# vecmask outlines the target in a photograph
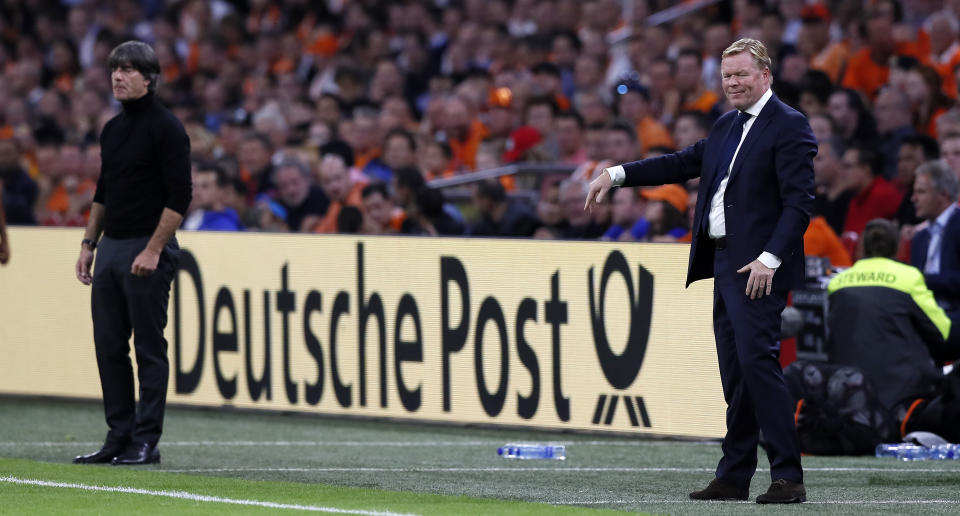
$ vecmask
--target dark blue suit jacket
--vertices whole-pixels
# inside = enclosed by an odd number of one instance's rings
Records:
[[[804,279],[803,235],[807,227],[814,204],[814,184],[813,159],[817,152],[817,144],[806,118],[800,113],[784,104],[774,95],[768,101],[752,125],[738,152],[724,196],[726,236],[731,257],[738,268],[750,263],[766,250],[783,260],[775,275],[773,285],[775,289],[787,290],[801,286]],[[707,191],[717,173],[726,173],[725,167],[718,171],[718,161],[721,157],[723,142],[737,114],[735,110],[725,114],[716,122],[707,138],[676,153],[625,164],[625,186],[657,185],[682,182],[695,177],[701,177],[701,189],[697,201],[688,269],[687,285],[697,280],[713,277],[714,244],[700,227],[705,227],[711,200]]]
[[[955,210],[953,214],[948,220],[943,232],[941,242],[940,274],[924,274],[926,285],[933,291],[938,302],[943,301],[950,303],[950,310],[960,309],[960,210]],[[911,264],[922,271],[926,263],[929,244],[931,235],[928,227],[915,235],[911,243]]]

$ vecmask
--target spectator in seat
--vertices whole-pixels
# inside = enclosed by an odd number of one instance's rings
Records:
[[[329,208],[330,200],[322,188],[318,185],[314,184],[311,170],[306,164],[295,160],[289,160],[278,165],[274,173],[274,180],[277,190],[277,200],[285,209],[285,221],[289,230],[293,232],[303,232],[316,225]]]
[[[848,189],[841,176],[843,172],[836,145],[829,142],[820,142],[818,146],[818,152],[813,161],[816,187],[815,193],[814,216],[822,216],[835,233],[842,234],[850,201],[853,195]]]
[[[913,115],[908,97],[903,93],[888,87],[882,89],[876,98],[874,107],[879,135],[879,140],[873,145],[882,158],[881,173],[885,179],[890,180],[895,178],[897,171],[897,155],[901,143],[905,138],[916,134],[913,124]]]
[[[266,135],[259,133],[253,133],[244,138],[240,146],[238,159],[240,168],[240,178],[246,182],[251,201],[257,194],[270,193],[274,187],[272,183],[273,175],[273,168],[271,161],[274,150],[272,143]]]
[[[613,162],[608,159],[607,146],[607,129],[606,125],[600,124],[594,124],[587,127],[585,133],[585,154],[586,160],[579,164],[570,177],[586,181],[590,181],[600,174],[606,168],[613,165]]]
[[[902,227],[909,225],[915,225],[923,221],[916,214],[912,199],[912,195],[916,169],[925,162],[939,159],[939,147],[936,140],[926,135],[918,134],[903,139],[898,155],[897,174],[892,183],[895,188],[904,193],[904,198],[897,212],[896,219]]]
[[[342,155],[332,152],[324,155],[319,168],[319,181],[324,192],[330,200],[330,204],[324,215],[311,227],[303,226],[304,230],[319,233],[332,233],[337,232],[337,221],[340,210],[345,206],[362,207],[362,201],[361,192],[366,183],[360,182],[351,184],[349,167]]]
[[[903,195],[881,176],[877,154],[866,146],[847,150],[843,157],[843,170],[841,175],[845,188],[852,191],[854,195],[848,208],[844,226],[843,238],[847,240],[853,250],[868,221],[876,218],[893,219],[902,200]]]
[[[477,183],[473,198],[473,204],[480,217],[470,228],[469,234],[473,236],[523,237],[531,237],[540,224],[533,210],[527,205],[521,201],[508,198],[504,189],[499,181],[489,180]]]
[[[364,232],[370,234],[387,234],[400,232],[405,216],[403,210],[395,205],[389,194],[385,183],[375,182],[364,187],[362,192],[364,219]]]
[[[196,229],[210,231],[242,231],[244,227],[240,220],[239,215],[234,209],[226,205],[225,201],[228,190],[232,189],[232,184],[225,171],[220,167],[211,163],[199,167],[196,176],[194,191],[194,198],[203,190],[203,200],[200,206],[203,214],[201,222]]]
[[[912,240],[910,257],[912,265],[923,271],[926,283],[935,295],[937,304],[945,310],[949,318],[955,322],[960,321],[960,210],[957,205],[960,184],[950,168],[944,161],[938,160],[923,164],[917,169],[913,195],[913,200],[918,216],[926,220],[927,227],[917,232]],[[960,351],[960,330],[955,326],[948,337],[948,344]]]
[[[422,233],[430,236],[453,235],[462,235],[466,231],[463,223],[455,219],[444,209],[445,201],[442,193],[439,189],[423,188],[416,194],[416,210],[415,220]]]
[[[36,224],[34,209],[38,194],[38,186],[29,176],[20,163],[21,153],[19,144],[11,138],[0,139],[0,185],[2,185],[2,198],[7,223],[13,225],[31,225]]]
[[[598,239],[606,232],[607,227],[595,223],[590,212],[583,209],[583,200],[588,190],[588,182],[573,179],[569,179],[562,182],[559,189],[559,202],[569,227],[560,235],[561,238],[574,239]],[[632,127],[626,125],[627,129],[632,131]]]
[[[836,125],[837,135],[841,141],[841,154],[848,148],[859,145],[871,145],[875,144],[877,137],[876,121],[870,111],[866,106],[860,93],[850,89],[839,89],[830,95],[828,102],[828,112]]]
[[[939,139],[940,151],[940,156],[950,167],[958,178],[960,178],[960,132],[956,133],[951,133]]]
[[[649,228],[643,239],[654,242],[668,242],[689,241],[689,226],[690,222],[686,214],[688,207],[688,196],[686,191],[682,186],[675,184],[668,184],[640,190],[640,196],[648,201],[645,209],[644,218],[649,224]]]

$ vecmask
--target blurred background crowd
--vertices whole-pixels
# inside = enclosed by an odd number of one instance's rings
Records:
[[[954,0],[752,0],[675,2],[664,0],[141,0],[4,0],[0,6],[0,177],[8,223],[83,226],[100,169],[99,130],[120,108],[111,95],[107,55],[117,44],[133,38],[152,44],[163,68],[158,94],[185,125],[192,144],[194,198],[184,229],[386,234],[465,235],[686,242],[698,184],[618,190],[608,206],[587,213],[582,210],[587,182],[608,166],[681,149],[706,136],[717,116],[730,109],[720,88],[719,61],[722,50],[739,37],[764,41],[773,58],[774,94],[806,114],[820,145],[814,166],[818,185],[816,213],[806,236],[807,252],[849,266],[866,223],[876,217],[897,221],[906,244],[926,214],[914,195],[914,170],[925,161],[941,158],[960,175],[960,108],[956,104],[960,71],[960,1]],[[529,163],[551,164],[553,173],[527,171]]]

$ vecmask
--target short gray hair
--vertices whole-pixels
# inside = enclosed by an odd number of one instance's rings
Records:
[[[108,68],[112,71],[122,67],[128,66],[138,71],[148,82],[147,87],[149,93],[155,93],[161,70],[158,58],[150,45],[140,41],[131,40],[120,44],[111,51],[108,58]]]
[[[733,43],[723,51],[721,57],[725,58],[747,52],[752,56],[754,62],[759,70],[768,69],[772,69],[772,61],[764,44],[756,39],[744,38]]]
[[[302,177],[312,180],[313,174],[310,166],[298,159],[292,158],[287,158],[282,161],[275,167],[272,173],[274,181],[281,170],[287,169],[289,168],[296,169]]]
[[[925,175],[930,178],[933,189],[955,201],[960,195],[960,180],[958,180],[956,173],[945,160],[940,159],[926,162],[919,166],[916,171],[916,176]]]

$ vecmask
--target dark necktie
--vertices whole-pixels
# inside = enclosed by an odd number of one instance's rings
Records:
[[[730,129],[722,147],[722,153],[709,191],[708,204],[716,193],[722,180],[727,174],[742,136],[744,124],[752,115],[743,111],[739,111],[737,116]]]

